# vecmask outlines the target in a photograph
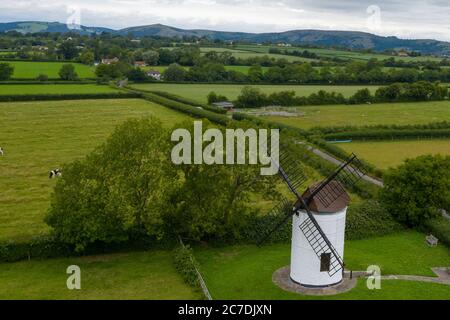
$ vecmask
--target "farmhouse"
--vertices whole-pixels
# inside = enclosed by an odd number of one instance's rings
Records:
[[[119,62],[119,59],[116,57],[112,59],[102,59],[102,62],[100,63],[107,65],[108,65]]]
[[[161,79],[161,73],[158,71],[154,70],[150,70],[147,72],[147,76],[154,78],[156,80],[160,81]]]
[[[234,104],[230,102],[226,101],[222,101],[224,102],[217,102],[212,104],[215,106],[224,109],[227,111],[233,111],[234,109]]]
[[[148,65],[144,62],[146,61],[135,61],[134,64],[135,67],[144,67]]]

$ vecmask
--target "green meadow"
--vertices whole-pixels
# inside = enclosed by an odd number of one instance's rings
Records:
[[[164,91],[182,96],[202,102],[207,102],[207,95],[212,91],[225,96],[233,100],[237,98],[241,91],[246,85],[229,84],[179,84],[155,83],[153,84],[136,84],[130,85],[134,88],[142,90],[151,90]],[[366,86],[362,85],[350,86],[337,86],[315,85],[252,85],[252,87],[256,87],[266,94],[283,91],[295,91],[298,96],[306,96],[319,91],[324,90],[328,92],[334,92],[341,93],[345,96],[350,96],[359,90],[367,87],[373,91],[375,91],[379,86]]]
[[[54,62],[14,61],[5,61],[14,67],[14,72],[12,77],[18,79],[35,79],[38,75],[43,74],[48,76],[49,78],[54,79],[59,78],[59,72],[62,66],[68,63],[60,62]],[[77,63],[72,63],[75,67],[75,69],[80,79],[89,78],[95,78],[94,67],[81,64]]]
[[[117,125],[129,118],[138,118],[146,116],[156,116],[168,127],[190,118],[184,115],[158,105],[142,100],[135,99],[125,100],[95,100],[7,103],[0,103],[0,145],[5,149],[5,155],[0,158],[0,240],[26,240],[37,234],[49,231],[43,220],[49,205],[50,196],[56,181],[48,179],[48,171],[57,168],[64,168],[64,164],[83,157],[107,139]]]
[[[338,144],[338,146],[347,151],[357,154],[365,160],[375,165],[381,169],[386,169],[390,167],[394,167],[400,165],[405,160],[409,158],[415,158],[422,155],[433,154],[450,155],[450,139],[425,139],[423,140],[407,140],[385,141],[378,141],[362,142],[356,141],[349,143]]]
[[[387,103],[367,105],[349,105],[309,106],[293,108],[292,110],[302,114],[291,117],[271,116],[264,116],[263,118],[306,129],[314,127],[335,126],[343,126],[350,125],[354,126],[377,125],[381,124],[388,125],[392,125],[425,124],[433,122],[439,122],[450,118],[450,101],[438,101],[436,102]]]

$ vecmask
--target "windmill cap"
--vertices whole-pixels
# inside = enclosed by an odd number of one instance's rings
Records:
[[[335,213],[339,212],[349,206],[350,200],[350,196],[346,191],[344,187],[340,182],[333,180],[319,193],[323,195],[330,192],[331,190],[338,191],[339,197],[334,196],[332,201],[327,205],[320,200],[321,197],[319,195],[315,195],[313,199],[309,202],[309,206],[310,210],[316,213]],[[308,188],[303,194],[302,196],[304,199],[308,198],[317,187],[319,187],[320,183],[316,183]]]

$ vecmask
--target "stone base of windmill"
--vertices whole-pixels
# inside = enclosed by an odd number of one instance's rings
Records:
[[[275,271],[272,277],[272,280],[277,286],[286,291],[306,295],[314,295],[318,296],[323,295],[334,295],[342,293],[349,291],[355,287],[357,283],[357,278],[355,277],[351,279],[346,275],[341,282],[337,284],[325,287],[310,287],[304,286],[293,281],[290,276],[290,266],[285,266]]]

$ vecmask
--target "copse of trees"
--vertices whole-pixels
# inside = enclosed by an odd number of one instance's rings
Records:
[[[73,81],[78,79],[78,75],[76,72],[75,67],[71,64],[64,64],[61,68],[59,72],[59,75],[62,80],[64,80]]]

